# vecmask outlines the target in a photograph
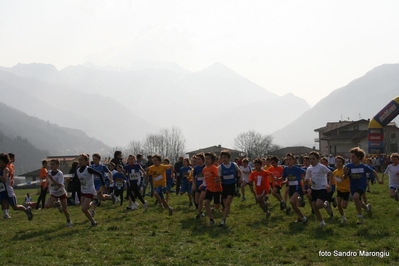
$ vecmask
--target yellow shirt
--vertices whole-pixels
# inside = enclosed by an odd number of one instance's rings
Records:
[[[350,192],[350,180],[349,178],[345,179],[347,180],[343,179],[344,174],[344,170],[343,168],[341,169],[337,169],[333,171],[333,178],[335,179],[336,183],[336,189],[340,191],[341,192]]]
[[[149,167],[148,171],[148,175],[152,177],[154,189],[160,186],[166,187],[166,170],[171,168],[173,166],[169,165],[164,165],[162,164],[158,166],[153,165]]]

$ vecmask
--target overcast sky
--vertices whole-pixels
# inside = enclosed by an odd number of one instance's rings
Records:
[[[336,89],[363,75],[369,70],[381,64],[399,62],[399,1],[252,1],[163,1],[85,1],[81,0],[55,1],[0,1],[0,66],[12,66],[18,63],[47,63],[55,65],[59,70],[69,65],[77,65],[89,61],[101,66],[109,65],[127,67],[139,60],[163,61],[174,62],[191,71],[198,71],[216,62],[220,62],[268,90],[282,96],[290,91],[305,99],[312,105]]]

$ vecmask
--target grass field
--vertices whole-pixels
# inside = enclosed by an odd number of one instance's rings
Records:
[[[287,215],[281,211],[274,197],[270,199],[272,216],[267,220],[252,198],[242,203],[237,197],[233,203],[231,212],[227,221],[227,227],[209,226],[209,219],[196,220],[194,209],[189,209],[186,196],[171,196],[170,202],[175,211],[173,217],[153,204],[155,199],[146,197],[151,208],[144,214],[142,207],[135,211],[125,211],[126,204],[122,207],[107,201],[97,208],[96,219],[99,225],[95,228],[88,229],[89,223],[79,207],[70,207],[71,217],[74,224],[73,228],[67,228],[64,216],[55,209],[34,211],[34,219],[29,222],[23,212],[10,211],[12,218],[7,220],[0,219],[1,231],[0,257],[2,265],[235,265],[349,265],[399,265],[399,203],[389,198],[387,184],[381,185],[376,184],[372,188],[372,193],[368,193],[368,198],[373,207],[374,216],[369,218],[365,215],[364,225],[356,225],[356,215],[353,201],[349,205],[347,212],[348,222],[342,225],[336,208],[334,218],[327,218],[326,212],[321,210],[328,226],[323,229],[319,228],[315,216],[310,214],[310,208],[308,204],[303,209],[309,220],[309,224],[294,223],[295,214]],[[389,252],[389,256],[380,257],[360,256],[360,251],[374,252],[379,251]],[[334,256],[334,250],[341,252],[356,251],[357,257]],[[18,202],[22,203],[26,192],[34,193],[38,190],[17,190]],[[216,213],[215,218],[218,225],[221,218],[221,213]],[[37,200],[37,194],[32,199]]]

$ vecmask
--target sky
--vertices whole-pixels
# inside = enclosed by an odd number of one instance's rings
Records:
[[[399,1],[319,1],[222,1],[218,0],[186,1],[142,0],[132,1],[87,1],[83,0],[13,1],[0,0],[0,66],[10,67],[19,63],[41,63],[52,64],[60,70],[67,66],[91,62],[100,66],[113,66],[128,68],[135,62],[143,60],[167,62],[173,62],[190,71],[198,71],[216,62],[223,64],[271,92],[281,95],[291,92],[304,99],[312,106],[331,92],[362,76],[371,69],[382,64],[399,62]]]

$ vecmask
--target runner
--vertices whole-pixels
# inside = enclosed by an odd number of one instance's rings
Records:
[[[65,189],[64,182],[64,176],[62,172],[58,168],[60,163],[58,159],[52,159],[50,162],[50,166],[51,170],[48,174],[49,183],[50,191],[50,196],[45,204],[45,209],[56,207],[58,208],[59,212],[63,212],[66,218],[67,227],[71,227],[72,223],[70,218],[70,214],[68,210],[67,203],[67,193]]]
[[[27,215],[29,221],[33,219],[33,215],[30,207],[25,207],[22,205],[17,205],[17,201],[15,193],[13,188],[11,185],[11,179],[9,175],[10,173],[9,169],[6,167],[8,163],[9,165],[10,160],[8,154],[2,153],[0,155],[0,200],[3,207],[7,203],[11,206],[13,210],[24,211]]]
[[[231,155],[229,150],[222,150],[220,155],[222,162],[218,167],[219,175],[221,178],[223,191],[222,193],[223,207],[224,205],[223,214],[223,218],[219,226],[226,226],[226,220],[228,215],[230,211],[230,207],[233,199],[235,195],[235,188],[237,181],[242,177],[242,173],[237,164],[233,162],[230,162]]]

